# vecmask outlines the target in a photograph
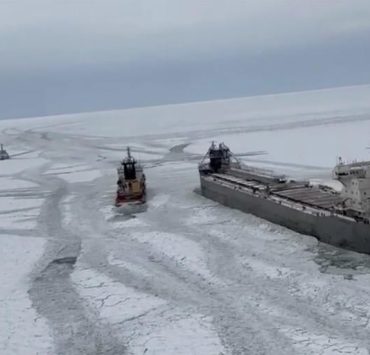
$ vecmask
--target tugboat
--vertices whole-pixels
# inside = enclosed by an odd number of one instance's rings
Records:
[[[10,159],[10,157],[6,150],[3,148],[3,144],[1,144],[0,147],[0,160],[3,160]]]
[[[145,175],[143,171],[143,167],[132,157],[129,146],[127,149],[127,155],[121,162],[121,164],[117,170],[118,173],[117,190],[115,205],[118,207],[124,204],[132,202],[141,203],[145,203],[146,189],[146,180]]]
[[[333,170],[333,178],[343,186],[340,192],[327,186],[314,186],[308,181],[296,181],[288,179],[286,175],[279,175],[269,170],[245,165],[238,161],[227,146],[222,143],[218,145],[213,143],[199,166],[200,182],[202,195],[229,207],[234,208],[267,220],[273,223],[284,226],[296,232],[316,237],[319,241],[339,247],[366,254],[370,254],[370,161],[365,161],[346,164],[340,160]]]

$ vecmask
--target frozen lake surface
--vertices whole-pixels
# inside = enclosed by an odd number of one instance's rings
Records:
[[[321,244],[311,237],[298,234],[250,215],[226,208],[195,193],[198,183],[197,164],[212,140],[224,141],[235,153],[265,150],[266,154],[246,157],[245,162],[274,169],[295,176],[328,180],[338,155],[348,160],[370,159],[370,86],[190,104],[32,119],[0,121],[0,139],[10,154],[17,154],[10,160],[0,162],[0,237],[3,272],[0,277],[0,354],[144,354],[148,355],[305,354],[370,354],[370,257]],[[149,188],[147,206],[138,210],[113,208],[117,166],[127,144],[131,146],[135,157],[144,163]]]

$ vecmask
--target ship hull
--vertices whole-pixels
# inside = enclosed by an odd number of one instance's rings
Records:
[[[136,203],[145,203],[145,194],[136,195],[134,196],[130,196],[124,195],[124,196],[117,194],[115,202],[116,207],[122,206],[122,205],[135,202]]]
[[[299,233],[309,235],[316,237],[319,241],[339,247],[362,253],[370,254],[370,225],[361,222],[357,222],[348,218],[342,218],[335,215],[314,215],[282,205],[270,199],[259,196],[224,185],[214,180],[205,177],[201,175],[201,192],[203,196],[229,207],[237,209],[264,219],[276,224],[281,225]]]

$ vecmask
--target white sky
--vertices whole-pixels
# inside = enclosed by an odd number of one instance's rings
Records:
[[[370,31],[370,0],[364,0],[145,0],[0,0],[0,74],[9,79],[21,80],[22,76],[33,74],[47,81],[65,70],[76,70],[82,66],[93,71],[108,67],[124,71],[141,65],[140,72],[149,66],[155,66],[157,62],[171,65],[186,62],[194,63],[247,53],[249,58],[266,56],[273,52],[283,52],[306,46],[319,46],[325,42],[347,40]],[[180,65],[178,70],[194,70]]]

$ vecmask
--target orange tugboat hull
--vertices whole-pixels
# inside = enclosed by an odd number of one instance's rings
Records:
[[[126,204],[133,203],[145,203],[146,199],[145,198],[145,194],[144,194],[137,196],[121,196],[117,194],[115,202],[116,207],[119,207]]]

